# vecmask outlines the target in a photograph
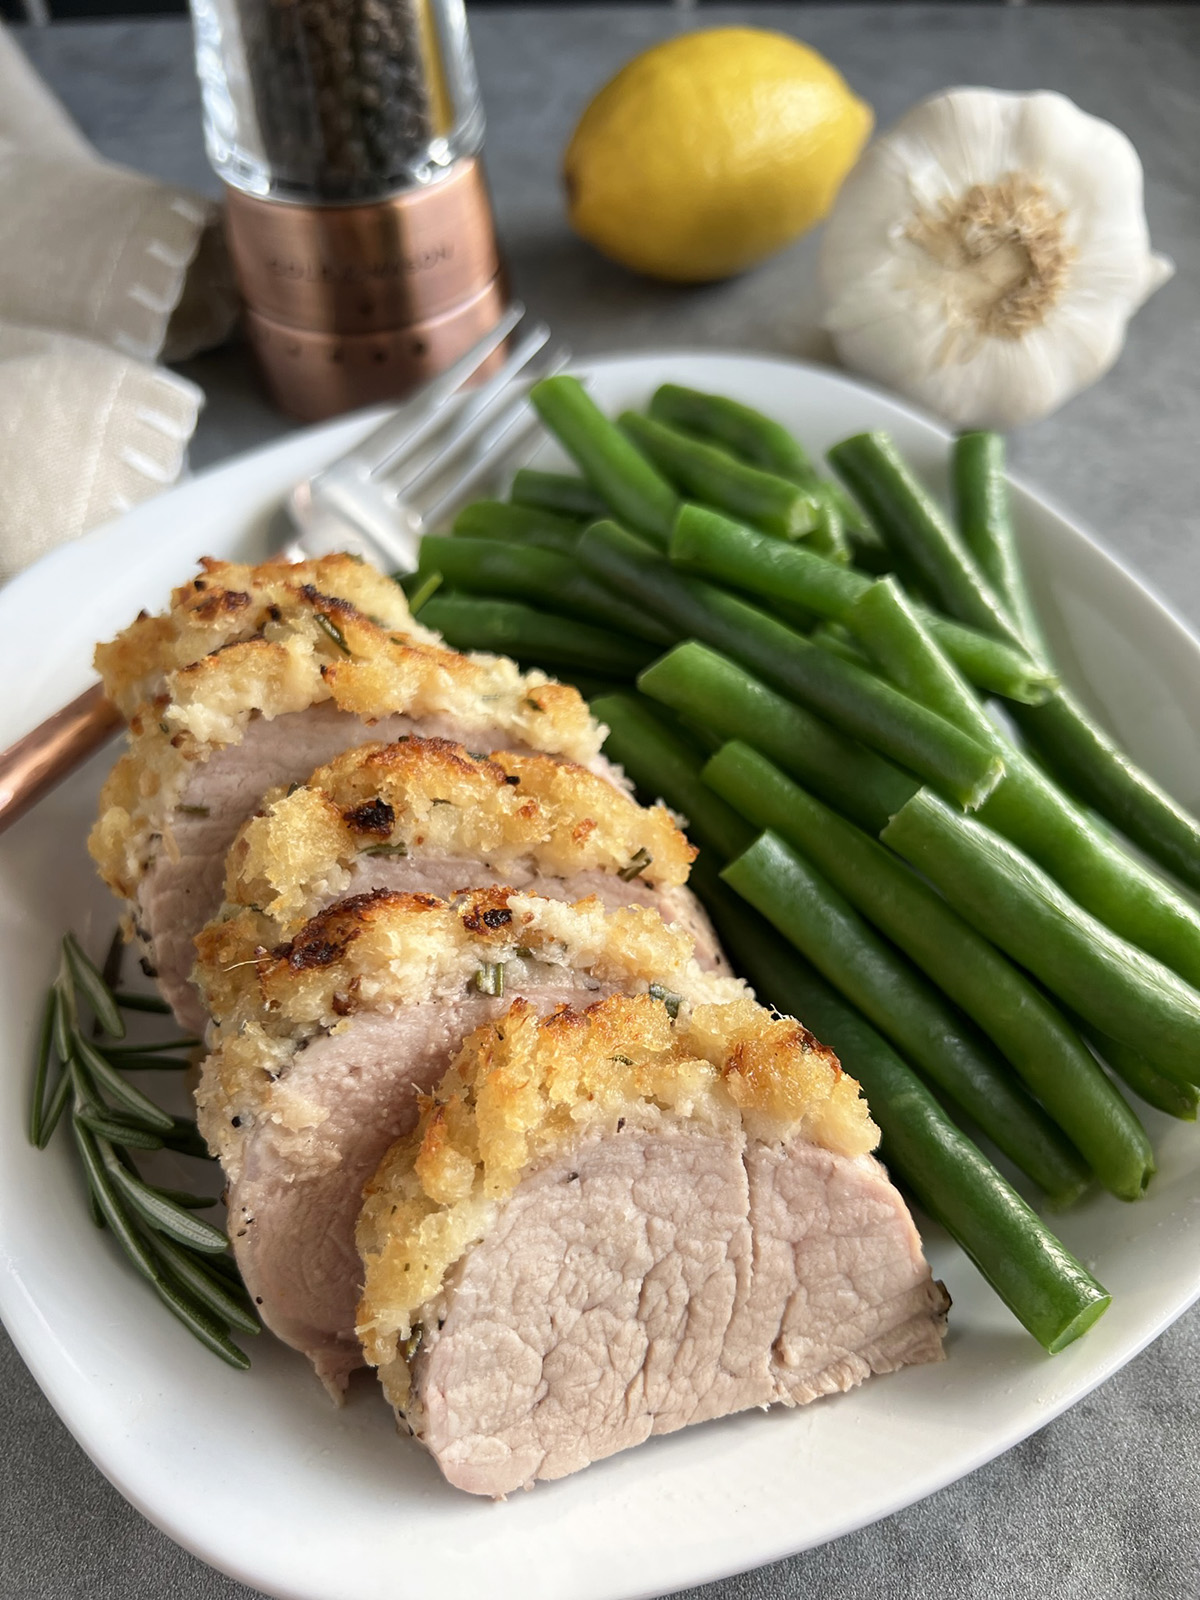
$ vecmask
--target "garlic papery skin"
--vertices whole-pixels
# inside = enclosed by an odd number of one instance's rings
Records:
[[[959,428],[1007,428],[1045,416],[1108,370],[1120,353],[1131,314],[1175,271],[1170,260],[1151,251],[1144,209],[1141,163],[1125,134],[1053,92],[1018,94],[982,89],[954,89],[922,102],[867,150],[843,186],[825,229],[820,265],[826,306],[824,322],[845,365],[925,404]]]

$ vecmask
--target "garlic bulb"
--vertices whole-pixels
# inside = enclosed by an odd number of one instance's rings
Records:
[[[1120,354],[1129,317],[1175,270],[1169,259],[1151,252],[1143,205],[1141,164],[1126,135],[1055,93],[1018,94],[958,88],[922,102],[868,149],[843,186],[825,229],[821,266],[827,308],[824,320],[844,363],[922,402],[957,426],[1003,428],[1045,416],[1108,369]]]

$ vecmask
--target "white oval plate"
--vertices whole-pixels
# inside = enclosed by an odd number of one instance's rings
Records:
[[[225,1369],[174,1323],[90,1221],[65,1138],[39,1156],[24,1142],[27,1090],[37,1003],[54,968],[56,938],[69,925],[100,951],[115,917],[83,850],[106,754],[0,840],[0,1036],[10,1041],[0,1091],[0,1312],[40,1384],[86,1451],[129,1500],[176,1540],[237,1579],[285,1600],[390,1600],[399,1593],[496,1600],[613,1600],[662,1594],[779,1558],[889,1514],[979,1466],[1054,1417],[1129,1360],[1200,1293],[1200,1143],[1192,1127],[1149,1116],[1161,1168],[1145,1199],[1133,1207],[1098,1195],[1054,1224],[1114,1293],[1113,1307],[1086,1338],[1050,1360],[1014,1322],[957,1249],[927,1229],[930,1258],[955,1297],[945,1365],[908,1370],[798,1411],[749,1414],[681,1431],[497,1506],[449,1490],[420,1451],[395,1436],[387,1409],[369,1384],[334,1411],[300,1357],[263,1337],[248,1375]],[[158,608],[200,555],[255,557],[266,549],[267,521],[288,485],[346,447],[365,427],[360,417],[307,432],[206,474],[44,560],[0,595],[0,679],[16,692],[0,706],[2,746],[87,685],[92,644],[125,624],[140,606]],[[1017,489],[1016,507],[1033,586],[1063,665],[1138,759],[1190,806],[1200,801],[1200,646],[1161,604],[1090,539],[1029,492]],[[657,383],[672,380],[740,397],[787,422],[816,452],[861,429],[886,426],[922,472],[944,476],[947,433],[897,402],[824,370],[752,357],[663,354],[597,361],[590,366],[596,398],[609,409],[644,403]]]

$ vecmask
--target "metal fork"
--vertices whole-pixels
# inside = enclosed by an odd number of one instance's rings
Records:
[[[542,322],[526,322],[524,307],[515,302],[490,332],[343,456],[294,488],[283,503],[290,526],[280,554],[296,562],[344,550],[357,554],[388,571],[407,574],[415,568],[420,535],[442,519],[488,475],[529,448],[538,422],[527,399],[530,383],[564,368],[570,355]],[[124,720],[97,683],[0,755],[0,833],[112,737]],[[466,386],[495,358],[494,367],[474,389]]]

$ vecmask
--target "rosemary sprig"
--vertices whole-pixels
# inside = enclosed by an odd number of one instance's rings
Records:
[[[86,1182],[89,1211],[96,1226],[108,1230],[162,1302],[207,1348],[238,1369],[249,1367],[249,1359],[229,1335],[257,1333],[259,1326],[222,1231],[193,1213],[216,1204],[214,1197],[192,1195],[152,1185],[141,1177],[131,1152],[168,1148],[204,1159],[211,1159],[193,1120],[171,1115],[125,1078],[123,1072],[186,1067],[186,1052],[200,1042],[190,1038],[128,1046],[121,1011],[166,1012],[169,1008],[152,997],[125,995],[118,989],[119,965],[111,951],[102,975],[71,934],[64,937],[59,970],[46,1002],[39,1034],[28,1128],[30,1142],[44,1149],[69,1106],[71,1135]],[[83,1007],[92,1012],[92,1037],[84,1033]]]

